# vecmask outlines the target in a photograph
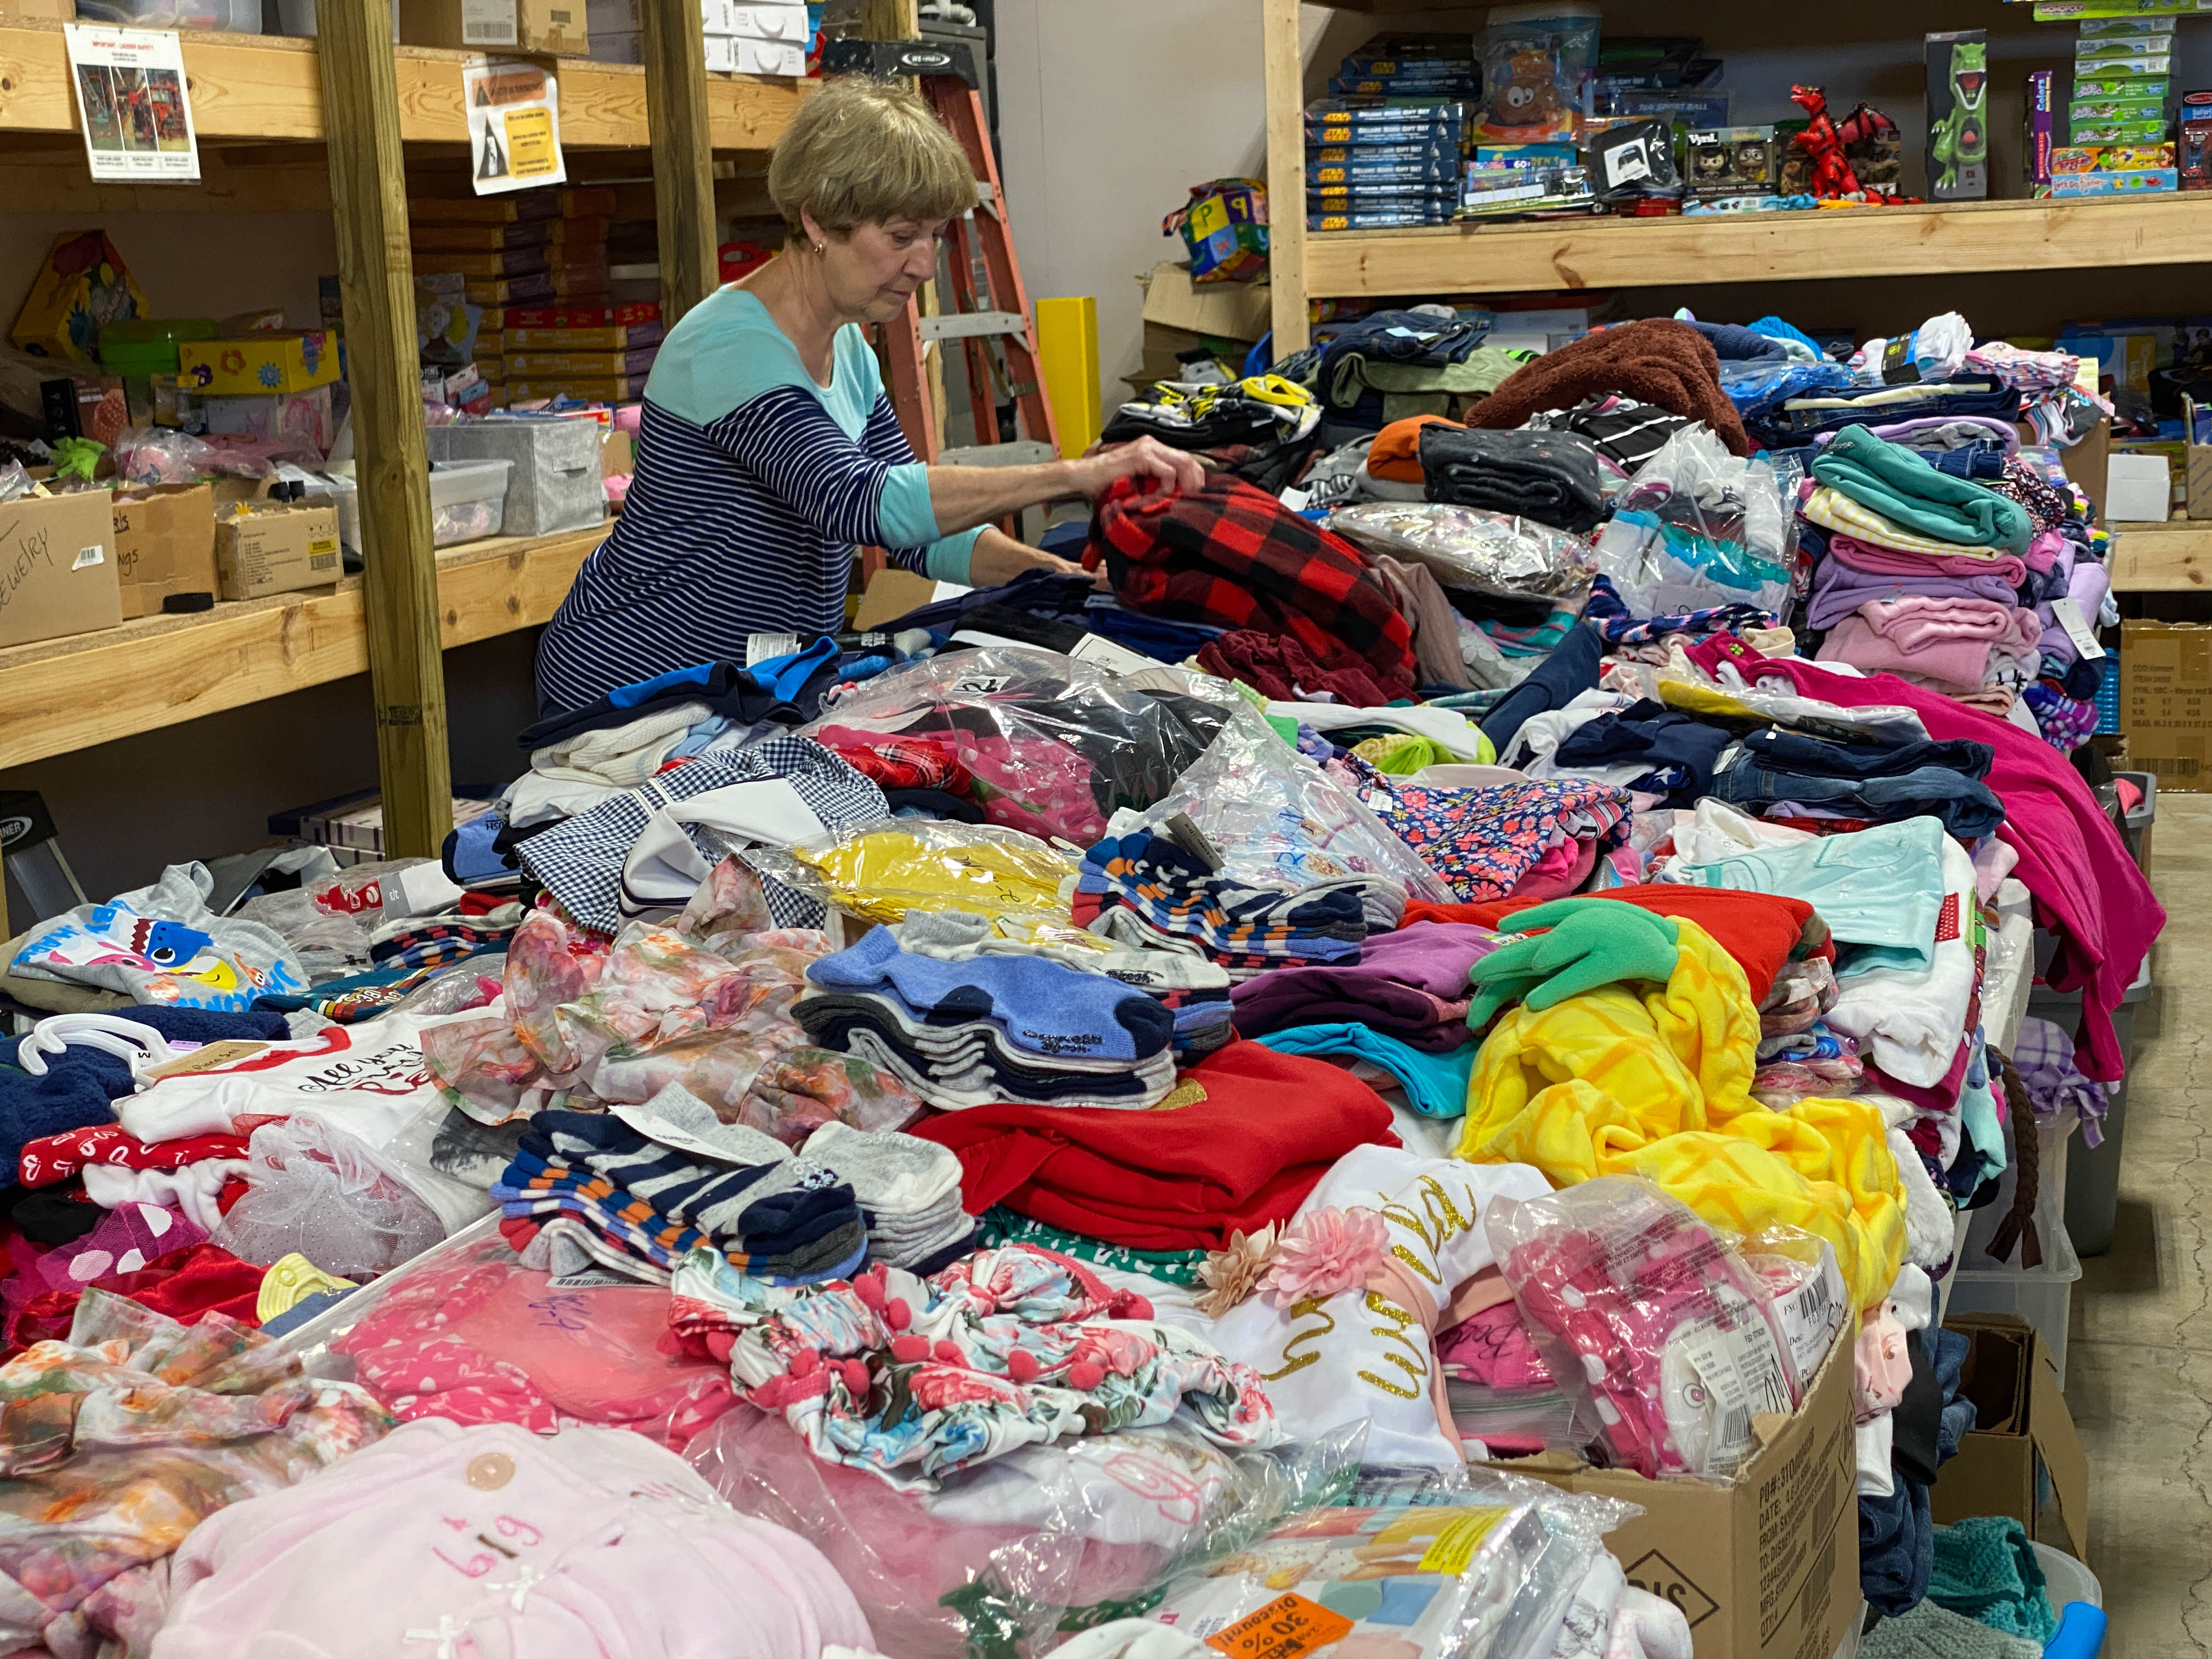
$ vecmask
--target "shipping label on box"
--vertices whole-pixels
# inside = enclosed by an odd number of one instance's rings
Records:
[[[119,492],[112,498],[112,514],[124,617],[128,619],[161,612],[164,599],[173,595],[216,592],[214,493],[204,483]]]
[[[2134,767],[2154,773],[2160,789],[2181,793],[2212,793],[2212,626],[2131,619],[2123,623],[2120,724]]]
[[[25,496],[0,505],[0,647],[115,627],[123,620],[109,492],[97,489],[46,497]]]
[[[221,595],[228,600],[255,598],[336,582],[341,574],[342,560],[336,510],[327,507],[264,508],[216,526],[216,562]]]

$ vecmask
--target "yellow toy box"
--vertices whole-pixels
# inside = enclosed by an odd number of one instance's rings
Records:
[[[211,396],[303,392],[338,380],[340,369],[337,336],[326,331],[268,331],[234,338],[179,343],[179,382],[186,389]]]
[[[104,230],[64,234],[56,239],[9,334],[13,344],[30,356],[80,362],[97,362],[99,331],[108,323],[148,315],[149,305]]]

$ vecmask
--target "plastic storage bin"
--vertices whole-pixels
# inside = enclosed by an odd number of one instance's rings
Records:
[[[189,29],[252,33],[261,33],[263,20],[261,0],[77,0],[76,15],[83,20],[112,25],[171,29]]]
[[[2124,1149],[2126,1100],[2135,1061],[2134,1027],[2137,1009],[2149,996],[2152,988],[2148,958],[2113,1014],[2113,1023],[2127,1071],[2118,1086],[2110,1091],[2100,1146],[2077,1147],[2069,1164],[2064,1218],[2078,1254],[2100,1256],[2110,1249],[2116,1216],[2118,1178]],[[2050,1020],[2072,1036],[2080,1021],[2080,992],[2057,993],[2040,984],[2034,988],[2027,1011],[2031,1017]],[[2047,960],[2055,942],[2039,932],[2037,937],[2039,971]]]
[[[315,38],[317,34],[316,0],[274,0],[279,34],[295,38]],[[397,41],[400,37],[399,0],[392,0],[392,39]]]
[[[1961,1313],[2017,1313],[2035,1326],[2051,1352],[2063,1390],[2065,1371],[2065,1350],[2072,1286],[2082,1273],[2063,1217],[2072,1123],[2065,1120],[2038,1122],[2039,1186],[2033,1217],[2043,1254],[2040,1265],[2032,1269],[2021,1267],[2021,1249],[2015,1245],[2008,1262],[1996,1261],[1986,1249],[2012,1205],[2017,1168],[2015,1162],[1999,1178],[1997,1196],[1992,1203],[1971,1213],[1944,1308],[1945,1319]]]
[[[512,463],[502,459],[446,463],[433,467],[429,484],[434,547],[443,547],[503,533],[504,503]]]
[[[2151,849],[2151,835],[2155,809],[2156,783],[2154,773],[2139,771],[2124,771],[2113,774],[2116,780],[2125,779],[2140,789],[2142,799],[2136,807],[2125,812],[2122,825],[2123,840],[2141,870],[2148,871]]]
[[[586,419],[495,419],[428,428],[425,434],[430,457],[434,462],[502,459],[513,464],[506,496],[504,534],[537,536],[596,526],[605,519],[605,507],[601,470],[601,428],[596,421]]]

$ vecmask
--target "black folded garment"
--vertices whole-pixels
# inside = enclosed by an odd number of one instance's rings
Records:
[[[1495,431],[1432,422],[1420,428],[1419,453],[1429,500],[1515,515],[1577,534],[1594,529],[1607,515],[1601,492],[1599,453],[1591,441],[1574,432],[1527,429]]]

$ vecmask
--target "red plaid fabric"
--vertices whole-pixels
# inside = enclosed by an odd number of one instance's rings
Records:
[[[1117,595],[1133,609],[1173,619],[1293,637],[1324,667],[1361,662],[1392,699],[1411,696],[1416,678],[1410,625],[1356,549],[1286,508],[1275,497],[1235,479],[1215,476],[1194,493],[1141,492],[1132,480],[1117,481],[1097,502],[1085,564],[1094,568],[1103,556]]]

